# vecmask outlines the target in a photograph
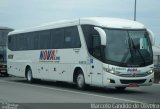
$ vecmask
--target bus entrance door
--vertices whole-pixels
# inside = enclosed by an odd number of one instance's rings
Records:
[[[91,77],[91,83],[92,85],[101,86],[102,84],[102,76],[103,78],[102,69],[102,64],[99,60],[95,59],[92,59],[93,62],[89,65],[91,65],[91,73],[90,71]]]

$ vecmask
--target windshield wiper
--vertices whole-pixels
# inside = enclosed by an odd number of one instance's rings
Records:
[[[132,43],[133,47],[131,47],[135,49],[133,50],[137,50],[140,56],[144,63],[145,66],[146,64],[145,60],[143,56],[139,50],[140,49],[136,49],[135,45],[132,38],[129,39],[133,42]]]

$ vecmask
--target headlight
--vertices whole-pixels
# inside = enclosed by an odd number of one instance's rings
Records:
[[[151,74],[155,72],[152,70],[151,70],[147,72],[147,74]]]
[[[111,69],[107,71],[110,73],[116,75],[120,74],[120,72],[119,72]]]

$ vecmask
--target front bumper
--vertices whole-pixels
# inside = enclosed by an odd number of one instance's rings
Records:
[[[7,65],[2,65],[4,64],[0,65],[0,75],[7,75]]]
[[[103,86],[106,87],[130,87],[130,84],[136,84],[138,86],[148,86],[153,84],[154,80],[154,73],[151,74],[147,76],[143,77],[123,77],[117,76],[109,73],[105,73],[107,74],[104,74],[103,82]]]

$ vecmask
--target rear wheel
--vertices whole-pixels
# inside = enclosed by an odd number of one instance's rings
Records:
[[[33,81],[32,71],[29,67],[26,73],[26,78],[28,82],[32,83]]]
[[[77,75],[76,82],[78,89],[84,89],[85,87],[85,79],[82,71],[80,70],[79,70]]]

